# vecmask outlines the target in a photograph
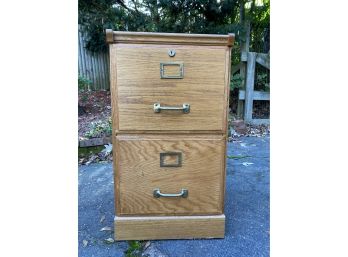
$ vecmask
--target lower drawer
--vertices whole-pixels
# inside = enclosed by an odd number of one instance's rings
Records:
[[[218,135],[190,135],[186,136],[180,135],[117,135],[116,140],[115,155],[115,181],[116,211],[117,215],[198,215],[219,214],[223,213],[225,164],[225,137]]]

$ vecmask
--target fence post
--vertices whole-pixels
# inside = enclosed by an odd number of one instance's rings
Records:
[[[247,62],[246,83],[245,96],[244,117],[244,121],[249,123],[252,122],[253,101],[254,93],[254,83],[255,71],[256,57],[256,53],[254,52],[248,52],[247,55]]]
[[[246,64],[244,60],[243,62],[243,54],[246,54],[244,53],[249,52],[250,38],[250,22],[245,22],[244,27],[246,33],[245,36],[245,41],[241,43],[241,50],[240,48],[241,54],[241,60],[240,75],[243,80],[243,82],[241,88],[245,90],[246,68]],[[244,101],[242,100],[238,100],[237,112],[237,116],[240,117],[244,116],[243,115],[244,109],[245,108]]]

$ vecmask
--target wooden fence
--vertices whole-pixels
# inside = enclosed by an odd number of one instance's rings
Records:
[[[270,70],[270,54],[251,52],[249,51],[250,37],[250,23],[245,24],[246,36],[246,40],[241,45],[241,62],[233,67],[232,68],[232,75],[239,71],[240,75],[244,80],[243,86],[243,90],[239,90],[237,114],[239,117],[243,117],[244,121],[250,124],[270,124],[270,119],[252,119],[253,105],[254,100],[270,101],[270,92],[254,91],[255,77],[255,68],[257,63],[266,68]]]
[[[83,33],[79,29],[78,36],[78,55],[79,53],[78,60],[78,71],[79,75],[89,79],[92,83],[90,87],[91,90],[110,90],[109,77],[109,53],[92,53],[85,48],[85,38]]]
[[[253,124],[269,124],[269,119],[252,119],[253,104],[254,100],[270,101],[270,92],[254,91],[255,71],[255,66],[257,62],[264,67],[270,70],[270,63],[269,58],[270,58],[269,54],[258,53],[252,52],[243,52],[241,58],[241,62],[247,62],[246,77],[245,86],[245,90],[239,90],[239,101],[244,101],[244,110],[243,114],[245,122]]]

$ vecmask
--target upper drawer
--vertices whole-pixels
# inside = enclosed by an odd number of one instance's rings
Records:
[[[111,59],[112,87],[114,100],[115,116],[115,130],[124,131],[136,130],[143,131],[155,131],[206,130],[221,131],[226,129],[226,111],[228,99],[227,80],[229,61],[229,47],[220,46],[161,45],[137,44],[114,44],[110,46]],[[183,108],[183,104],[189,104],[189,110],[167,110],[173,107]],[[175,56],[169,57],[169,50],[175,50]],[[160,109],[154,110],[154,104],[159,104]],[[168,77],[181,77],[179,78],[166,78]]]

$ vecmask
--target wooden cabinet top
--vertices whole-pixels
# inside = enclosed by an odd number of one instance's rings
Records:
[[[134,32],[114,31],[110,29],[106,29],[106,40],[108,44],[117,43],[144,44],[169,44],[192,45],[232,46],[234,42],[235,36],[234,34],[223,35],[209,34],[196,34],[174,33],[163,33],[141,32]]]

